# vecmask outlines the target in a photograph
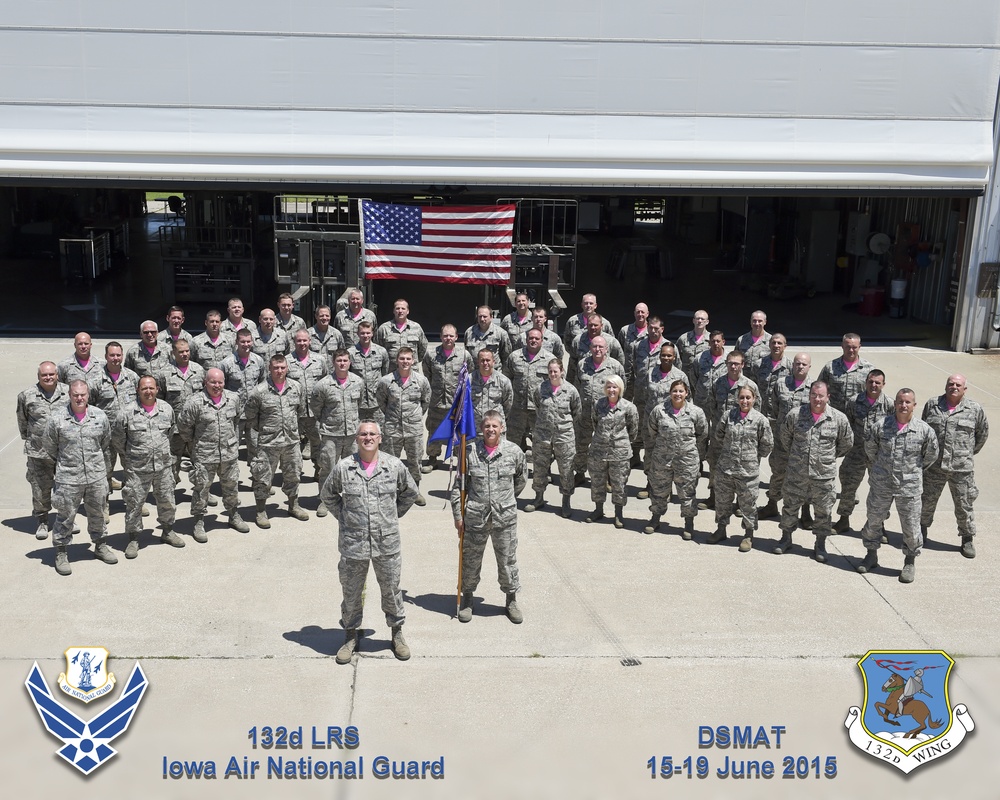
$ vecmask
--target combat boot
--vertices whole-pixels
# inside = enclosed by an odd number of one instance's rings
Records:
[[[904,558],[904,565],[898,579],[900,583],[913,583],[915,576],[915,555],[906,555]]]
[[[256,525],[260,528],[265,529],[269,529],[271,526],[266,509],[266,500],[256,500]]]
[[[974,537],[970,535],[960,537],[962,542],[960,551],[963,556],[970,559],[975,558],[976,554],[975,548],[973,540]]]
[[[614,519],[613,523],[615,528],[620,529],[624,528],[623,513],[623,506],[615,504],[614,507]]]
[[[109,486],[112,491],[119,490],[123,488],[122,482],[117,479],[112,477],[109,482]]]
[[[562,501],[561,516],[565,518],[570,518],[572,514],[571,499],[570,495],[563,495]]]
[[[771,519],[779,516],[779,511],[776,500],[769,498],[767,503],[765,505],[758,508],[758,519]]]
[[[748,552],[752,550],[753,542],[753,532],[745,530],[744,538],[742,539],[738,548],[739,552]]]
[[[818,534],[815,538],[814,555],[815,560],[820,563],[826,563],[828,556],[826,549],[825,541],[826,537]]]
[[[316,513],[317,517],[321,518],[327,516],[329,512],[327,508],[323,502],[320,502],[317,508]]]
[[[841,515],[838,520],[833,529],[834,529],[835,533],[847,533],[850,529],[850,515]]]
[[[196,516],[192,535],[195,541],[199,543],[207,543],[208,539],[205,528],[203,516]]]
[[[438,462],[438,458],[433,456],[428,458],[428,463],[421,466],[421,472],[424,474],[428,474],[433,472],[437,468]]]
[[[177,534],[173,532],[172,527],[168,525],[164,525],[162,534],[161,535],[161,541],[164,543],[177,548],[183,548],[186,544]]]
[[[107,545],[105,537],[95,542],[94,557],[109,565],[117,564],[118,560],[111,548]]]
[[[36,516],[37,526],[35,533],[35,538],[39,540],[43,540],[47,539],[49,534],[48,519],[48,513],[43,514],[39,514]]]
[[[685,517],[681,536],[683,540],[689,541],[693,538],[694,526],[694,521],[693,517]]]
[[[648,499],[650,495],[650,487],[648,481],[646,487],[638,491],[637,496],[638,499],[643,500]]]
[[[239,511],[234,511],[229,514],[229,520],[228,524],[230,528],[242,533],[249,533],[249,526],[242,518]]]
[[[792,545],[792,533],[784,530],[778,544],[773,548],[773,553],[780,555],[785,553],[791,549]]]
[[[426,498],[418,491],[417,497],[415,498],[414,503],[416,505],[422,507],[426,506],[427,504]]]
[[[129,540],[124,551],[124,554],[127,559],[135,559],[138,555],[139,549],[139,545],[138,541],[139,535],[138,533],[129,533],[128,536]]]
[[[287,504],[287,509],[289,516],[300,521],[305,521],[309,519],[309,513],[300,507],[297,497],[290,497]]]
[[[604,519],[604,515],[603,511],[604,507],[604,503],[596,503],[594,511],[584,519],[588,523],[592,523]]]
[[[68,557],[66,546],[62,545],[56,546],[55,567],[57,574],[64,576],[70,575],[72,571]]]
[[[411,651],[404,638],[401,626],[392,626],[392,636],[391,645],[394,656],[399,660],[404,661],[409,659],[411,655]]]
[[[345,641],[336,653],[336,663],[343,665],[349,663],[358,648],[358,633],[356,629],[347,629],[345,632]]]
[[[810,510],[809,504],[803,504],[801,511],[799,526],[803,530],[811,530],[814,522]]]
[[[511,592],[506,594],[506,614],[512,623],[517,624],[521,624],[523,621],[523,615],[516,602],[516,593]]]
[[[715,496],[714,489],[712,489],[708,498],[705,500],[698,503],[698,508],[701,510],[715,510]]]
[[[709,544],[715,544],[724,541],[727,537],[727,525],[719,523],[715,531],[709,535],[706,541]]]
[[[873,572],[878,565],[877,551],[874,549],[868,549],[862,562],[858,565],[857,570],[858,573],[863,574]]]
[[[652,534],[658,531],[661,518],[661,514],[652,514],[650,520],[644,528],[644,533],[648,534]]]
[[[471,621],[473,614],[473,592],[463,592],[462,594],[460,606],[458,613],[458,620],[463,623],[466,623]]]
[[[525,506],[525,512],[531,513],[544,507],[546,504],[543,493],[539,492],[531,502]]]
[[[216,507],[219,503],[219,499],[215,495],[208,491],[206,498],[206,502],[208,507]]]

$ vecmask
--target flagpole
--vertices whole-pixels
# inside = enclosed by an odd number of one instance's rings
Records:
[[[458,571],[456,604],[457,612],[461,607],[464,543],[466,499],[466,434],[462,433],[460,441],[459,470],[460,511],[463,524],[459,536]]]

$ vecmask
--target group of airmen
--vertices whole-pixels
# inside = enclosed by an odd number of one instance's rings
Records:
[[[402,298],[393,303],[392,319],[380,325],[356,288],[338,311],[321,305],[311,326],[294,313],[294,298],[286,293],[253,324],[238,297],[206,316],[204,333],[190,335],[182,308],[170,307],[163,331],[150,319],[140,325],[140,341],[126,348],[113,340],[97,358],[89,333],[78,333],[70,357],[39,364],[37,384],[18,396],[17,416],[27,458],[37,539],[52,534],[57,573],[72,574],[67,552],[81,503],[97,558],[112,565],[118,558],[106,542],[110,492],[121,487],[125,506],[126,558],[138,557],[146,497],[153,492],[163,542],[178,548],[175,493],[182,467],[190,471],[194,541],[207,542],[205,511],[220,502],[210,488],[217,477],[230,528],[250,532],[239,511],[239,446],[244,442],[259,529],[270,528],[267,503],[278,470],[291,519],[309,519],[298,498],[304,460],[312,460],[320,490],[317,517],[333,513],[340,524],[342,623],[348,634],[337,660],[345,664],[356,651],[364,576],[374,562],[395,654],[409,655],[401,631],[404,614],[399,587],[398,519],[413,505],[427,505],[419,489],[421,476],[443,467],[441,442],[428,440],[450,411],[463,368],[469,374],[477,440],[469,447],[468,504],[463,511],[455,489],[452,505],[467,564],[458,619],[469,622],[486,542],[492,538],[509,619],[520,623],[516,554],[517,496],[527,483],[529,441],[533,497],[522,510],[543,510],[553,460],[557,464],[562,516],[571,519],[573,490],[589,481],[593,508],[585,522],[606,520],[605,501],[611,495],[613,525],[623,528],[630,470],[642,466],[647,484],[636,495],[651,502],[646,534],[658,532],[672,498],[680,505],[683,539],[693,539],[698,510],[714,510],[716,527],[706,542],[722,542],[733,514],[742,518],[741,552],[751,551],[758,518],[780,517],[781,538],[772,552],[788,553],[796,528],[812,529],[815,560],[826,562],[826,537],[848,530],[864,475],[870,476],[861,573],[875,569],[890,505],[895,501],[903,532],[902,583],[914,580],[915,562],[946,483],[954,500],[962,555],[974,558],[974,457],[986,442],[989,427],[981,405],[966,397],[966,378],[950,375],[943,395],[927,400],[919,417],[911,388],[885,396],[886,375],[863,357],[858,334],[843,335],[843,355],[826,364],[812,383],[809,353],[786,354],[787,337],[767,331],[764,311],[751,314],[750,328],[728,352],[724,332],[710,329],[708,312],[695,311],[691,328],[673,342],[664,337],[664,321],[639,302],[632,322],[615,332],[589,293],[558,337],[542,308],[517,292],[513,310],[501,319],[484,305],[461,337],[456,325],[444,325],[434,349]],[[757,509],[760,463],[768,457],[771,474],[766,504]],[[695,493],[706,463],[709,495],[700,502]],[[123,484],[112,476],[118,459],[124,468]]]

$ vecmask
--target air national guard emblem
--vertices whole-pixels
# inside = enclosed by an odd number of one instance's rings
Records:
[[[944,651],[869,651],[858,663],[865,685],[863,708],[851,707],[845,721],[851,740],[859,749],[908,773],[922,765],[953,752],[974,727],[974,722],[966,706],[960,703],[951,708],[948,681],[955,662]]]
[[[61,704],[53,695],[36,661],[25,683],[26,687],[45,728],[65,744],[57,753],[84,774],[88,775],[116,754],[110,743],[127,729],[148,685],[148,681],[140,665],[136,663],[117,700],[88,721]],[[86,702],[111,691],[115,680],[106,670],[108,652],[105,648],[87,647],[66,650],[67,672],[60,675],[59,684],[64,692]]]
[[[114,688],[115,676],[107,670],[108,650],[102,647],[71,647],[65,651],[67,669],[58,677],[58,685],[62,691],[86,703],[106,694]]]

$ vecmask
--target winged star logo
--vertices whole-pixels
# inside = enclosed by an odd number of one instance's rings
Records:
[[[88,775],[118,753],[110,743],[127,729],[148,685],[148,681],[140,665],[136,663],[118,698],[113,704],[89,721],[83,719],[55,699],[35,661],[25,684],[46,729],[65,744],[57,753],[84,774]]]

